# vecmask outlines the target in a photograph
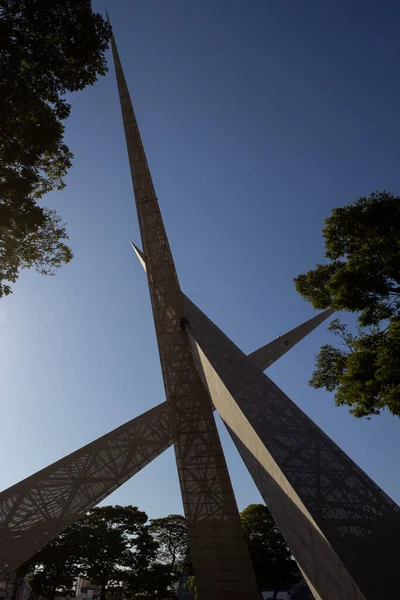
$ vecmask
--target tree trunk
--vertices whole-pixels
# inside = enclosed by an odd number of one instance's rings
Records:
[[[105,600],[105,598],[106,582],[104,579],[101,584],[100,596],[100,600]]]
[[[277,599],[277,595],[279,591],[279,588],[275,588],[273,594],[273,600],[276,600]]]

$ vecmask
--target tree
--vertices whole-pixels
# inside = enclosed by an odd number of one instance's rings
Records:
[[[104,55],[110,36],[110,28],[100,15],[92,12],[90,0],[2,0],[0,4],[0,113],[2,117],[0,132],[0,245],[2,249],[0,257],[0,297],[11,292],[10,285],[4,282],[14,283],[22,268],[39,267],[40,273],[49,274],[73,256],[65,244],[67,237],[65,227],[54,211],[49,211],[37,204],[46,192],[65,187],[64,179],[72,160],[72,155],[63,140],[64,127],[63,122],[69,115],[70,106],[64,97],[66,93],[81,90],[94,83],[99,75],[104,75],[107,69]]]
[[[156,547],[148,531],[147,523],[147,514],[132,506],[108,506],[93,508],[79,523],[84,541],[81,558],[81,571],[83,575],[101,588],[100,600],[105,600],[106,587],[111,583],[118,584],[124,580],[132,580],[146,569],[155,555]]]
[[[100,587],[100,600],[107,598],[119,598],[123,589],[125,596],[135,600],[150,599],[166,600],[175,598],[176,573],[169,562],[157,561],[159,545],[150,531],[146,514],[132,506],[107,506],[94,508],[19,568],[16,574],[18,586],[14,589],[18,590],[24,576],[31,572],[30,583],[34,593],[48,600],[54,600],[55,595],[65,594],[71,591],[75,579],[79,575]]]
[[[400,416],[400,198],[385,191],[374,193],[344,207],[334,209],[326,220],[323,232],[327,264],[318,264],[316,268],[298,276],[294,279],[297,291],[318,310],[330,307],[359,314],[357,333],[351,333],[347,326],[336,319],[329,328],[343,344],[339,348],[330,344],[322,346],[316,362],[316,368],[309,383],[314,387],[335,391],[336,405],[348,405],[352,414],[357,417],[371,417],[386,408],[394,415]]]
[[[148,530],[156,550],[154,557],[140,568],[135,566],[126,573],[125,578],[129,594],[136,599],[148,598],[165,600],[176,597],[175,585],[184,570],[184,564],[188,554],[188,537],[185,518],[181,515],[170,515],[166,517],[151,520]]]
[[[49,543],[40,551],[20,567],[24,576],[29,573],[33,572],[29,579],[29,583],[34,593],[43,598],[50,600],[54,600],[55,596],[64,593],[66,594],[72,591],[75,579],[79,574],[79,565],[80,551],[82,539],[78,523],[73,525]]]
[[[172,600],[176,598],[176,589],[175,591],[176,578],[174,572],[170,569],[168,565],[156,562],[151,562],[147,567],[139,570],[128,571],[124,579],[125,585],[125,594],[127,598],[132,598],[132,600]]]
[[[265,505],[257,504],[251,504],[239,514],[245,533],[256,576],[260,590],[270,586],[274,588],[273,600],[275,600],[280,587],[296,582],[300,579],[298,568],[269,510]]]
[[[172,514],[164,518],[152,519],[150,525],[150,531],[153,537],[159,546],[157,554],[158,561],[170,565],[170,569],[173,571],[177,570],[182,572],[183,564],[188,554],[189,544],[186,522],[185,518],[181,515],[177,514]]]
[[[9,294],[11,290],[10,285],[1,282],[5,280],[13,283],[17,280],[20,270],[26,268],[34,268],[43,275],[54,275],[56,270],[64,263],[68,263],[72,258],[71,249],[62,241],[68,239],[65,227],[60,218],[54,210],[43,209],[43,219],[41,224],[31,228],[20,227],[17,223],[13,224],[6,228],[0,228],[1,245],[0,250],[0,296]]]

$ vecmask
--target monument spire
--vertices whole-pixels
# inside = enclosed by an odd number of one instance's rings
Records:
[[[368,600],[392,596],[397,584],[397,559],[400,549],[400,509],[283,391],[262,372],[330,314],[328,310],[247,356],[203,313],[181,291],[168,240],[116,47],[112,39],[130,165],[144,253],[134,248],[146,268],[166,396],[166,401],[122,426],[0,493],[0,574],[10,573],[121,485],[168,447],[174,444],[198,593],[201,600],[255,600],[259,595],[212,410],[210,397],[309,585],[316,600]]]
[[[209,396],[195,366],[186,329],[187,319],[185,305],[163,221],[114,37],[112,37],[112,48],[126,140],[152,307],[167,403],[170,413],[176,459],[184,509],[187,522],[191,555],[199,597],[208,600],[259,600],[259,592],[216,425]]]

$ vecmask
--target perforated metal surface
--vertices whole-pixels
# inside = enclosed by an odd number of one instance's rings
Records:
[[[0,576],[12,571],[89,510],[96,505],[172,444],[172,436],[168,406],[163,403],[111,432],[4,491],[0,495]]]
[[[400,552],[400,509],[347,455],[264,374],[260,372],[259,368],[196,307],[192,304],[190,326],[192,344],[197,354],[197,364],[217,410],[234,436],[234,440],[259,490],[277,522],[288,544],[310,585],[323,600],[340,598],[351,599],[389,597],[397,579],[396,562]]]
[[[30,477],[0,493],[0,577],[13,570],[39,550],[49,541],[105,498],[139,470],[143,468],[173,443],[168,406],[164,402],[106,435],[67,456]],[[270,343],[272,350],[267,353],[271,364],[281,355],[280,350],[274,342]],[[296,343],[308,333],[309,327],[299,327]],[[191,318],[192,303],[184,299],[189,321]],[[259,350],[264,354],[268,344]],[[143,260],[141,253],[136,249],[139,257]],[[257,357],[256,351],[250,356]]]
[[[257,600],[260,596],[215,421],[210,400],[194,363],[186,330],[186,311],[167,237],[130,98],[114,39],[111,39],[128,153],[144,255],[165,391],[173,432],[175,453],[184,509],[187,522],[193,566],[200,598],[215,599]]]
[[[174,442],[177,464],[200,600],[255,599],[259,596],[224,457],[212,413],[211,396],[256,484],[277,522],[316,597],[326,600],[357,600],[390,597],[397,584],[396,568],[399,551],[399,508],[270,380],[261,372],[329,314],[325,312],[247,357],[194,305],[181,292],[165,230],[114,41],[113,48],[130,164],[167,401],[141,416],[0,494],[0,574],[12,570],[115,489]]]

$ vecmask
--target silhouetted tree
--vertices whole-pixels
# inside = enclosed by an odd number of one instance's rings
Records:
[[[183,564],[188,554],[188,549],[189,543],[186,522],[185,518],[181,515],[177,514],[172,514],[164,518],[152,519],[150,525],[150,532],[157,543],[159,547],[157,553],[157,560],[169,565],[172,571],[177,570],[182,572]]]
[[[101,16],[92,11],[90,0],[3,0],[0,4],[0,245],[0,296],[10,294],[10,284],[15,282],[21,269],[35,267],[42,273],[50,274],[73,256],[65,242],[68,238],[65,227],[56,213],[39,206],[38,202],[46,192],[65,187],[64,178],[71,164],[72,154],[63,142],[64,120],[69,116],[70,106],[65,98],[65,93],[81,90],[106,72],[105,51],[108,45],[110,29]]]
[[[100,600],[105,600],[106,589],[109,584],[129,580],[128,575],[134,578],[147,569],[154,558],[157,546],[148,531],[147,520],[147,514],[132,506],[108,506],[93,508],[79,523],[83,540],[80,559],[80,566],[82,574],[93,583],[101,587]]]
[[[387,408],[395,415],[400,416],[400,198],[384,191],[362,198],[351,204],[333,210],[331,216],[326,219],[323,231],[327,264],[318,264],[315,269],[295,278],[296,290],[317,309],[332,308],[358,313],[358,330],[356,335],[337,319],[332,322],[329,329],[342,342],[340,347],[329,344],[322,346],[316,362],[316,368],[309,383],[314,387],[335,391],[336,404],[351,406],[350,412],[357,417],[379,414],[382,409]]]
[[[259,587],[263,589],[270,586],[274,588],[273,600],[275,600],[280,587],[294,583],[300,579],[298,567],[268,508],[261,504],[251,504],[239,514],[246,534],[249,549]]]
[[[23,577],[30,573],[29,579],[29,583],[34,593],[47,600],[54,600],[55,596],[70,592],[73,588],[74,582],[80,571],[79,565],[82,539],[80,531],[79,523],[74,524],[56,538],[50,542],[40,551],[20,567],[19,571]]]

